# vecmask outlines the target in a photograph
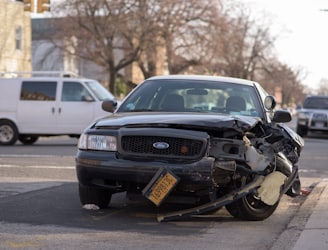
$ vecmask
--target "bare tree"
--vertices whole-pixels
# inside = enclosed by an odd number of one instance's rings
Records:
[[[122,76],[121,71],[136,61],[145,79],[159,73],[158,64],[162,61],[161,68],[166,68],[168,73],[172,74],[181,73],[203,73],[214,74],[251,79],[266,79],[272,89],[280,81],[278,72],[284,73],[284,90],[289,86],[302,90],[297,72],[282,64],[273,64],[272,60],[277,60],[272,52],[275,39],[270,32],[270,26],[257,22],[253,19],[245,6],[236,4],[228,5],[229,1],[223,0],[126,0],[96,0],[92,1],[76,0],[66,0],[57,6],[65,18],[61,19],[62,24],[56,33],[55,39],[65,38],[68,34],[77,39],[68,39],[64,46],[60,45],[63,50],[71,48],[67,53],[71,53],[83,58],[94,62],[109,72],[110,91],[115,92],[115,81],[117,76]],[[291,91],[290,94],[286,92],[285,102],[291,99],[290,95],[296,93]],[[125,79],[132,86],[131,79]],[[276,81],[269,81],[270,77]]]
[[[166,1],[165,6],[163,3],[161,16],[162,34],[165,45],[168,67],[169,72],[172,74],[180,73],[186,71],[189,67],[202,64],[202,60],[206,55],[207,47],[207,42],[212,34],[209,31],[209,27],[214,15],[216,8],[216,1],[210,0],[204,0],[200,1],[196,0],[192,0],[176,1],[172,0],[170,1]]]
[[[143,43],[152,32],[153,26],[149,24],[146,20],[140,19],[140,15],[136,14],[141,7],[143,0],[138,1],[126,0],[97,0],[93,1],[75,0],[68,0],[59,4],[56,8],[64,13],[65,18],[61,19],[62,24],[57,32],[56,39],[60,39],[69,35],[76,38],[77,42],[73,39],[69,40],[61,49],[66,50],[67,47],[74,48],[66,53],[73,53],[81,58],[92,61],[98,65],[106,69],[109,73],[109,88],[111,92],[115,93],[115,82],[119,71],[123,69],[138,59]]]
[[[74,53],[81,58],[92,61],[109,71],[110,90],[115,93],[115,80],[120,71],[133,63],[137,62],[145,78],[157,74],[157,65],[159,61],[165,62],[169,73],[177,73],[185,71],[189,66],[201,64],[201,57],[205,56],[204,49],[208,47],[204,45],[204,39],[207,34],[207,24],[211,20],[215,0],[184,0],[180,1],[168,0],[98,0],[94,1],[74,0],[69,0],[61,3],[55,8],[65,16],[55,37],[57,41],[69,35],[77,38],[78,43],[64,44],[59,45],[64,51],[68,46],[74,49]],[[160,49],[164,53],[157,53]]]
[[[234,4],[226,13],[219,11],[216,20],[211,27],[212,27],[213,40],[211,53],[212,55],[211,60],[208,64],[212,65],[211,72],[218,74],[249,79],[253,79],[257,70],[261,68],[266,59],[272,52],[273,44],[275,39],[271,36],[269,27],[263,24],[259,25],[256,21],[252,19],[248,11],[244,8]]]
[[[204,39],[208,33],[207,28],[213,16],[212,12],[215,7],[212,0],[181,0],[183,1],[167,0],[156,1],[148,0],[143,1],[143,9],[140,9],[140,19],[145,20],[153,25],[152,33],[143,44],[141,55],[138,59],[138,64],[145,78],[159,73],[158,64],[162,62],[162,72],[166,72],[173,74],[184,72],[191,66],[196,65],[200,65],[202,62],[201,58],[205,55],[204,51],[207,47],[205,44],[206,40]]]
[[[318,94],[321,95],[328,95],[328,79],[321,79],[318,90]]]
[[[270,63],[267,63],[263,69],[258,76],[258,78],[262,83],[263,87],[272,94],[274,94],[277,87],[282,91],[282,95],[281,106],[292,106],[295,104],[303,102],[305,96],[304,91],[304,87],[301,83],[305,76],[302,69],[298,69],[296,70],[285,64],[281,63],[275,59],[271,59]]]

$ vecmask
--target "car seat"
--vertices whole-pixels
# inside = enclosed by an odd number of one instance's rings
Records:
[[[165,97],[162,104],[162,110],[167,111],[175,111],[180,112],[185,110],[184,105],[184,99],[181,95],[175,94],[170,94],[166,96]]]
[[[226,104],[226,111],[229,112],[236,112],[245,111],[246,109],[246,103],[244,99],[242,97],[238,96],[231,96],[227,99]]]

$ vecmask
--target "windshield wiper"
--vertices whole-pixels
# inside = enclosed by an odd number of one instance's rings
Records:
[[[129,110],[129,112],[150,112],[154,110],[151,109],[137,109],[133,110]]]

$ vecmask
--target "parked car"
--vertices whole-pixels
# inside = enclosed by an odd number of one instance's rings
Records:
[[[297,132],[300,136],[304,137],[310,132],[328,132],[328,96],[309,96],[304,100],[303,107],[298,110],[297,119]]]
[[[224,206],[235,217],[247,220],[264,220],[275,211],[282,195],[297,196],[300,192],[297,162],[304,145],[301,137],[282,123],[291,121],[291,116],[288,111],[278,110],[274,111],[275,99],[267,94],[257,82],[233,78],[209,76],[172,75],[152,77],[140,84],[127,96],[115,112],[111,101],[103,101],[103,108],[113,114],[90,125],[80,137],[76,159],[76,169],[79,186],[79,196],[82,205],[92,204],[105,209],[109,204],[112,194],[126,191],[128,197],[143,196],[159,207],[162,203],[177,202],[194,204],[194,208],[157,216],[160,222],[206,212]]]
[[[98,82],[91,79],[64,77],[43,76],[39,77],[28,77],[0,78],[0,145],[13,145],[18,140],[24,144],[33,144],[41,136],[45,136],[68,135],[74,137],[78,137],[88,125],[97,119],[109,114],[101,108],[102,101],[106,99],[116,101],[115,97]]]

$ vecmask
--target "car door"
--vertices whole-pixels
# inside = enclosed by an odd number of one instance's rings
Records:
[[[81,134],[84,129],[94,120],[94,113],[95,105],[98,104],[96,100],[82,83],[78,81],[72,81],[66,80],[62,82],[62,87],[60,91],[60,97],[58,123],[58,128],[60,132],[67,134]]]
[[[58,109],[57,108],[58,105],[56,97],[58,94],[58,82],[50,80],[43,80],[28,80],[22,81],[20,95],[20,99],[17,106],[17,122],[18,128],[20,133],[41,134],[57,134],[58,132],[56,124],[57,124]]]

